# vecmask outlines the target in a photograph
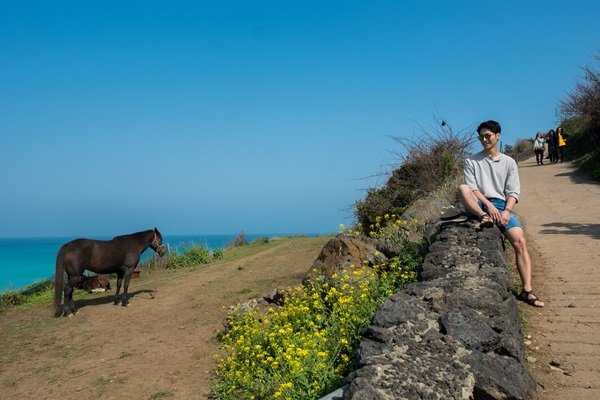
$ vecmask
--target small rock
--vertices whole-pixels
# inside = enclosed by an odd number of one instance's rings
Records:
[[[565,370],[564,373],[564,375],[569,376],[573,376],[573,371],[569,371]]]
[[[571,303],[566,307],[570,308],[574,308],[577,306],[573,303]]]
[[[561,366],[561,362],[559,360],[555,359],[550,362],[551,367],[552,366],[559,367]]]
[[[537,362],[537,359],[536,358],[532,356],[529,356],[526,358],[527,362],[532,363],[532,364]]]
[[[523,343],[527,346],[529,346],[533,343],[529,340],[527,340]]]

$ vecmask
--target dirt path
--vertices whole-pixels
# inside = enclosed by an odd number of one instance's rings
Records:
[[[600,185],[586,178],[566,164],[536,166],[535,158],[519,163],[522,196],[516,210],[525,224],[525,231],[532,248],[534,289],[546,302],[545,309],[536,309],[523,305],[530,326],[529,365],[538,383],[539,398],[544,400],[565,399],[600,399]]]
[[[224,260],[195,270],[145,272],[130,285],[131,307],[112,306],[112,296],[102,293],[76,302],[80,312],[73,318],[52,319],[50,305],[38,306],[28,310],[14,311],[0,316],[0,399],[19,399],[206,399],[210,389],[210,375],[219,347],[214,335],[222,328],[226,311],[225,306],[265,294],[275,287],[299,283],[329,237],[316,238],[293,238],[274,241],[249,254],[231,261]]]

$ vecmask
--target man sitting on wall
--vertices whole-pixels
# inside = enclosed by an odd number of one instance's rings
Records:
[[[465,160],[464,169],[464,176],[465,184],[459,185],[458,194],[460,199],[468,211],[479,219],[482,228],[488,228],[496,225],[510,242],[516,254],[516,266],[522,282],[522,290],[517,299],[525,302],[534,307],[543,307],[544,303],[532,292],[531,271],[531,262],[524,233],[519,220],[512,211],[519,200],[520,186],[517,165],[514,159],[500,152],[497,147],[500,138],[501,128],[498,122],[491,120],[480,124],[477,130],[479,139],[483,147],[482,151],[471,156]]]

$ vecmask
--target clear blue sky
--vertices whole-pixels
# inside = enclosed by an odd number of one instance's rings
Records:
[[[421,127],[431,128],[435,117],[448,121],[455,130],[472,129],[482,120],[495,119],[502,123],[504,144],[556,126],[556,106],[582,75],[580,66],[594,65],[593,55],[600,51],[600,1],[580,1],[272,1],[0,1],[0,236],[66,236],[123,234],[157,226],[164,233],[303,233],[336,231],[338,223],[352,223],[352,204],[364,196],[364,188],[384,183],[382,179],[360,179],[384,171],[395,162],[392,152],[400,150],[390,136],[414,138]]]

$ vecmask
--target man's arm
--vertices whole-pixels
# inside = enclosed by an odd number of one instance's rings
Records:
[[[508,175],[506,182],[505,194],[506,198],[505,210],[501,214],[502,224],[505,225],[510,217],[510,213],[514,210],[514,206],[518,203],[518,200],[520,192],[520,182],[517,165],[515,161],[509,166]]]
[[[505,209],[504,211],[512,212],[517,202],[516,198],[515,198],[511,196],[509,197],[508,197],[506,201]]]

